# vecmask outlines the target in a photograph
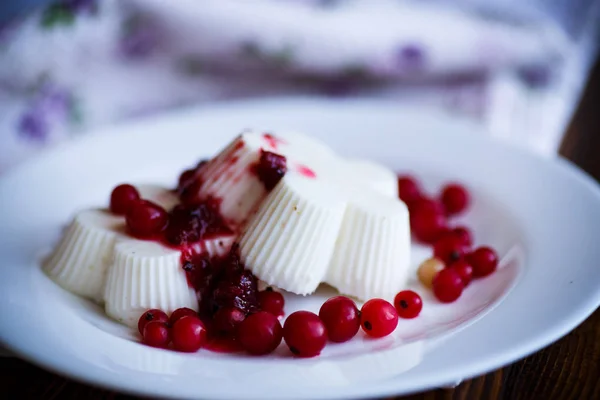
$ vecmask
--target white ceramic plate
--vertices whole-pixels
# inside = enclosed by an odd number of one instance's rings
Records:
[[[282,399],[287,398],[353,398],[403,394],[449,384],[488,371],[518,359],[554,341],[578,325],[600,304],[600,247],[595,244],[600,236],[600,192],[594,181],[563,160],[544,160],[490,139],[469,124],[449,116],[372,101],[331,101],[304,99],[278,99],[266,101],[236,103],[180,113],[107,130],[46,153],[0,179],[0,341],[17,354],[44,367],[86,382],[128,392],[162,397]],[[192,355],[154,349],[136,343],[136,334],[106,318],[101,309],[60,289],[40,271],[39,259],[57,239],[61,228],[78,208],[105,205],[112,186],[123,181],[172,183],[182,169],[212,154],[246,126],[268,130],[297,129],[319,137],[343,154],[375,159],[399,171],[415,171],[431,191],[447,180],[459,180],[471,187],[476,203],[463,220],[474,228],[477,243],[492,244],[502,256],[502,266],[495,275],[472,284],[457,303],[442,306],[414,281],[410,284],[424,295],[425,309],[418,319],[402,322],[393,336],[375,341],[359,337],[343,345],[329,345],[319,358],[304,360],[289,358],[283,346],[273,356],[258,358],[202,352]],[[300,308],[316,310],[328,293],[304,299],[288,297],[287,312]],[[414,247],[414,264],[427,255],[427,249]]]

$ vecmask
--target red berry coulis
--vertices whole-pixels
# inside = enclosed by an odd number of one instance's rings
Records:
[[[263,150],[261,150],[259,159],[253,166],[252,171],[257,175],[259,180],[263,183],[264,187],[268,191],[272,190],[283,177],[287,171],[287,162],[285,157],[276,153]]]
[[[263,138],[267,143],[270,147],[276,150],[280,144],[286,144],[286,142],[282,139],[272,134],[268,133],[264,133],[262,136]]]

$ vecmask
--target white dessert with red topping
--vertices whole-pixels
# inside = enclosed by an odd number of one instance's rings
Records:
[[[109,210],[93,209],[78,213],[43,267],[49,276],[67,290],[104,304],[106,315],[130,327],[137,327],[146,345],[192,353],[202,347],[226,352],[244,351],[255,356],[273,352],[284,340],[292,354],[303,357],[316,357],[328,342],[344,342],[352,339],[360,329],[373,339],[388,336],[397,328],[399,318],[415,318],[422,312],[422,297],[412,290],[403,290],[409,275],[411,236],[433,247],[433,257],[419,265],[418,279],[442,304],[456,301],[472,280],[493,274],[498,265],[498,256],[492,248],[485,246],[472,250],[472,234],[465,226],[448,227],[447,217],[461,213],[469,206],[469,193],[457,183],[446,184],[437,200],[427,196],[412,177],[398,177],[386,167],[371,161],[344,158],[316,140],[296,133],[280,134],[243,132],[213,158],[181,173],[176,191],[156,185],[119,185],[112,190]],[[344,295],[331,298],[322,305],[319,314],[301,310],[285,316],[283,291],[305,296],[314,293],[321,283],[327,283]],[[360,310],[352,298],[365,302]]]
[[[410,255],[410,235],[407,209],[397,196],[396,176],[385,167],[369,161],[343,158],[318,141],[296,133],[274,134],[244,131],[213,158],[182,174],[176,192],[156,185],[118,185],[111,196],[111,212],[91,210],[81,212],[47,264],[48,274],[69,290],[104,303],[106,313],[117,321],[133,326],[144,310],[157,308],[169,313],[183,306],[209,316],[221,309],[237,309],[247,314],[259,309],[258,283],[301,295],[310,295],[325,281],[345,294],[364,300],[374,296],[390,298],[406,281]],[[93,220],[89,215],[101,215]]]
[[[190,202],[212,201],[218,205],[218,210],[226,222],[234,226],[242,225],[264,199],[267,194],[287,172],[312,176],[316,173],[303,163],[305,159],[325,160],[333,160],[337,158],[329,148],[310,138],[299,134],[289,133],[275,136],[267,133],[258,133],[249,131],[241,134],[220,153],[200,168],[184,182],[181,190],[183,201]]]
[[[287,174],[261,205],[256,215],[252,217],[245,231],[240,238],[240,256],[242,261],[253,274],[266,283],[296,294],[304,295],[313,293],[324,279],[337,239],[344,215],[345,198],[338,193],[335,186],[318,179],[305,177],[300,174]]]

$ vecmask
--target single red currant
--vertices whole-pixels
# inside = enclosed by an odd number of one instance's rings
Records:
[[[461,239],[462,243],[466,246],[470,247],[473,243],[472,235],[471,231],[467,228],[463,226],[459,226],[454,228],[449,231],[449,234],[453,235]]]
[[[140,194],[134,186],[127,184],[121,184],[114,188],[111,194],[110,201],[110,209],[112,213],[120,215],[125,215],[129,209],[136,201],[140,199]]]
[[[426,197],[422,197],[411,203],[409,207],[409,211],[414,214],[416,213],[431,212],[437,213],[445,216],[445,209],[442,203],[436,200]]]
[[[168,220],[168,213],[160,206],[152,202],[145,200],[139,200],[130,207],[126,215],[126,222],[130,233],[134,236],[140,238],[148,238],[161,232],[166,227]]]
[[[186,352],[195,352],[201,348],[206,338],[202,322],[196,316],[185,316],[176,321],[172,328],[172,340],[174,348],[179,351]]]
[[[472,280],[473,276],[473,268],[469,262],[464,259],[462,259],[450,264],[449,267],[453,269],[461,278],[464,287],[468,286]]]
[[[372,337],[377,338],[385,337],[393,332],[397,326],[398,322],[398,314],[394,306],[385,300],[377,298],[368,301],[361,307],[361,324],[362,328],[366,334]]]
[[[415,292],[411,290],[405,290],[400,292],[395,296],[394,301],[394,305],[399,317],[406,319],[411,319],[417,317],[420,313],[423,307],[423,303],[420,295]]]
[[[319,315],[325,326],[329,340],[339,343],[348,341],[356,335],[360,327],[360,313],[354,301],[344,296],[337,296],[327,300],[320,308]]]
[[[267,289],[258,293],[258,300],[261,310],[266,311],[276,316],[280,316],[284,315],[284,309],[285,301],[283,296],[281,293],[271,290]]]
[[[213,323],[212,327],[218,335],[225,336],[230,335],[234,333],[236,328],[245,318],[245,313],[237,308],[233,307],[226,307],[219,309],[213,317]]]
[[[449,215],[453,215],[458,214],[464,211],[468,208],[470,201],[470,197],[468,192],[462,185],[456,184],[449,184],[442,189],[441,200],[448,214]]]
[[[271,353],[278,347],[282,340],[283,334],[283,329],[277,317],[269,312],[261,311],[247,317],[238,327],[237,332],[237,339],[240,343],[243,349],[250,354],[255,355],[262,355]]]
[[[491,274],[496,270],[498,263],[498,255],[492,248],[483,246],[478,248],[471,253],[467,255],[467,259],[473,267],[473,277],[483,277],[487,276]]]
[[[413,177],[406,175],[402,175],[398,177],[398,189],[399,197],[402,201],[408,205],[419,199],[421,196],[421,191],[417,182]]]
[[[179,308],[173,311],[169,319],[169,325],[172,326],[174,325],[176,321],[185,316],[193,316],[197,317],[198,316],[197,312],[189,308],[185,307],[181,308]]]
[[[440,302],[447,303],[451,303],[459,298],[464,288],[463,282],[461,276],[456,271],[451,268],[447,268],[438,272],[438,273],[434,278],[432,282],[433,293]]]
[[[143,343],[149,346],[159,348],[166,348],[171,341],[169,328],[165,322],[155,321],[151,321],[144,325],[142,340]]]
[[[296,311],[286,318],[283,328],[283,336],[286,343],[292,353],[297,356],[302,357],[313,357],[319,355],[322,350],[326,345],[327,339],[326,327],[319,317],[314,313],[307,311]]]
[[[149,309],[141,315],[138,321],[138,330],[143,336],[143,331],[146,324],[150,322],[155,321],[166,323],[170,320],[166,313],[161,310],[157,309]]]
[[[438,258],[448,265],[463,258],[468,251],[468,247],[464,244],[462,239],[456,236],[450,234],[446,234],[436,241],[434,245],[434,257]]]
[[[415,212],[411,212],[410,217],[410,222],[411,230],[416,239],[425,243],[433,243],[444,234],[447,229],[445,216],[437,212],[430,210],[417,210]]]

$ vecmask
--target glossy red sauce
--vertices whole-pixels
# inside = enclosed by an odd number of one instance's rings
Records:
[[[315,177],[316,179],[316,174],[313,170],[308,167],[304,165],[300,165],[300,164],[296,166],[297,171],[302,175],[308,178],[314,179]]]
[[[279,145],[282,144],[286,144],[286,142],[282,139],[275,136],[269,133],[263,133],[263,138],[271,148],[277,150]]]

